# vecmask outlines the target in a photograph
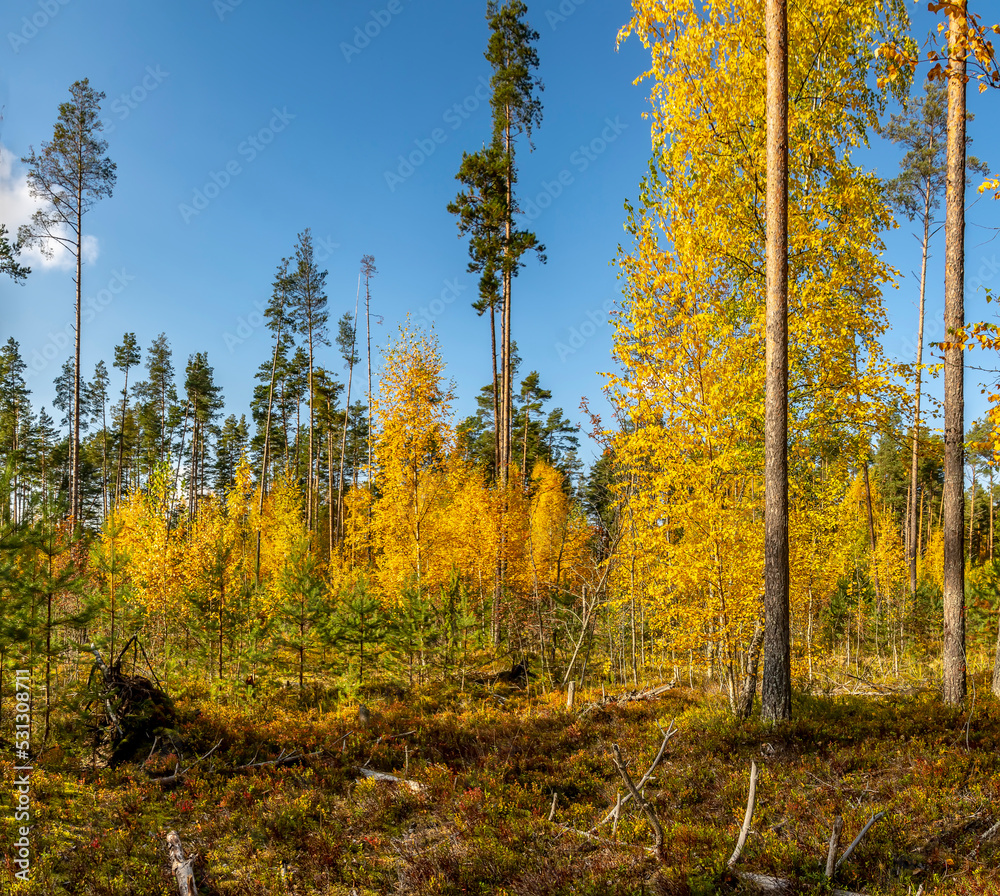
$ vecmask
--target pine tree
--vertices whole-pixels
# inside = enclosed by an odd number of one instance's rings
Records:
[[[208,363],[207,353],[197,353],[189,358],[186,369],[185,392],[190,410],[192,434],[189,452],[188,483],[188,509],[192,520],[197,518],[199,500],[205,488],[207,463],[209,456],[209,438],[212,433],[213,423],[223,406],[221,390],[214,382],[214,370]]]
[[[343,502],[345,491],[345,467],[347,448],[347,440],[354,366],[359,363],[360,357],[357,351],[357,314],[358,306],[357,301],[353,317],[349,312],[344,314],[338,324],[337,346],[348,370],[348,380],[343,421],[338,483],[338,490],[336,510],[337,539],[343,539]],[[331,530],[330,552],[333,553],[333,534]],[[360,276],[359,274],[358,298],[360,294]]]
[[[99,433],[101,452],[101,475],[102,521],[107,518],[109,507],[109,496],[108,492],[109,474],[107,410],[109,375],[103,359],[96,364],[94,377],[87,389],[87,395],[91,416],[91,422],[100,426]]]
[[[488,0],[487,14],[491,35],[485,57],[493,68],[491,105],[493,116],[492,148],[498,155],[503,174],[503,229],[501,258],[498,267],[502,285],[502,337],[499,414],[500,419],[499,462],[501,481],[506,485],[511,458],[512,367],[512,280],[522,265],[521,258],[526,251],[535,250],[544,262],[544,248],[533,233],[516,228],[515,217],[519,210],[515,195],[517,176],[516,153],[517,137],[524,134],[531,148],[532,131],[541,124],[542,106],[537,94],[544,88],[534,73],[540,62],[534,45],[540,37],[526,22],[527,7],[523,0]]]
[[[967,0],[958,0],[954,10],[949,10],[948,116],[946,165],[947,173],[946,196],[945,326],[951,340],[944,352],[945,477],[943,512],[944,560],[944,582],[943,685],[945,702],[952,705],[963,704],[966,694],[965,584],[964,523],[964,364],[963,347],[957,336],[964,331],[966,141]]]
[[[119,424],[117,463],[115,477],[114,504],[116,507],[121,497],[124,463],[125,441],[125,434],[127,422],[127,407],[129,374],[132,368],[138,365],[142,359],[135,333],[125,333],[121,344],[114,348],[114,367],[123,372],[124,380],[122,391],[122,401]]]
[[[76,263],[75,345],[73,417],[71,440],[70,481],[70,517],[76,519],[80,512],[79,463],[81,392],[81,331],[82,315],[83,217],[100,198],[111,197],[116,179],[116,165],[106,156],[107,142],[99,137],[103,127],[100,117],[100,104],[106,94],[92,90],[86,78],[70,87],[71,100],[61,105],[52,141],[42,144],[39,154],[32,148],[23,161],[28,167],[28,183],[32,197],[44,203],[19,233],[19,243],[41,246],[43,252],[52,253],[51,242],[58,243],[73,253]]]
[[[327,272],[319,270],[316,262],[310,228],[299,234],[295,252],[296,265],[291,275],[289,294],[289,317],[294,331],[305,338],[308,354],[306,392],[309,403],[308,457],[306,466],[307,472],[307,503],[306,512],[307,528],[313,528],[318,476],[316,471],[314,437],[315,426],[314,387],[313,379],[316,362],[316,348],[329,344],[327,327],[328,323],[327,298],[325,291]]]
[[[922,393],[924,325],[927,268],[934,216],[940,207],[946,186],[947,114],[947,90],[941,85],[929,79],[925,84],[925,95],[914,102],[911,113],[907,116],[893,116],[886,131],[888,139],[906,148],[899,175],[887,185],[894,204],[910,221],[919,220],[922,228],[921,263],[916,364],[914,370],[914,419],[911,435],[912,446],[907,511],[907,546],[911,597],[916,596],[917,578],[917,514],[920,418]],[[966,164],[969,169],[985,174],[986,166],[974,157],[969,157]],[[967,120],[973,120],[972,114],[967,114]]]
[[[160,333],[153,341],[146,353],[147,380],[137,385],[135,389],[137,396],[141,398],[139,416],[142,429],[141,437],[147,477],[156,469],[164,464],[171,451],[171,421],[172,411],[177,402],[177,396],[171,346],[165,333]]]
[[[30,273],[30,268],[20,265],[17,261],[20,251],[20,246],[18,242],[11,243],[7,235],[7,227],[0,223],[0,274],[4,274],[10,277],[16,282],[23,282]]]
[[[788,396],[788,170],[789,139],[788,124],[788,39],[787,0],[766,0],[767,47],[767,250],[765,447],[764,640],[764,666],[762,678],[762,718],[773,722],[791,719],[791,643],[789,604],[789,552],[787,430]]]

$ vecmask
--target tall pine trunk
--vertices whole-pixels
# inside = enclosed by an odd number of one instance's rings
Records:
[[[963,538],[964,534],[964,357],[958,334],[964,326],[964,262],[966,159],[966,55],[967,0],[958,0],[957,11],[949,15],[948,121],[946,224],[945,313],[946,339],[950,341],[945,351],[945,418],[943,531],[944,547],[943,576],[944,627],[943,644],[943,695],[949,705],[961,705],[966,695],[964,568]]]
[[[791,718],[787,448],[787,392],[788,374],[787,343],[788,231],[788,41],[786,0],[766,0],[767,39],[767,259],[765,430],[765,542],[764,546],[765,614],[764,657],[762,684],[762,718],[772,722]]]

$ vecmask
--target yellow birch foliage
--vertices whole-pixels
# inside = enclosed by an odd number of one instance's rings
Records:
[[[373,399],[373,416],[376,428],[375,449],[378,461],[375,477],[377,497],[373,510],[373,541],[377,555],[378,575],[383,594],[390,600],[399,597],[409,582],[421,589],[435,590],[447,585],[452,563],[449,548],[449,465],[454,439],[451,417],[452,387],[443,380],[444,364],[435,338],[402,327],[397,338],[386,347],[378,396]]]
[[[147,490],[134,492],[121,501],[114,514],[117,532],[113,548],[119,559],[125,558],[123,576],[130,587],[132,598],[150,617],[166,619],[184,611],[183,596],[187,584],[185,565],[187,525],[183,516],[172,526],[171,517],[174,511],[172,478],[168,472],[162,470],[152,475]],[[110,562],[112,546],[107,530],[101,539],[100,554]]]
[[[624,374],[609,377],[609,390],[623,418],[616,448],[623,464],[637,471],[627,508],[635,517],[652,603],[650,614],[669,644],[693,648],[710,639],[731,650],[746,642],[760,611],[762,588],[762,520],[765,126],[764,9],[759,1],[633,0],[634,17],[620,37],[637,36],[651,52],[651,68],[640,80],[649,81],[654,159],[637,208],[629,208],[627,226],[635,245],[620,256],[625,298],[617,319],[614,354]],[[893,223],[878,180],[853,164],[851,152],[865,143],[884,102],[867,79],[878,41],[906,24],[901,0],[856,4],[811,0],[790,8],[790,117],[789,202],[790,284],[789,304],[791,473],[793,509],[818,459],[862,451],[865,428],[880,418],[893,391],[879,340],[887,325],[881,290],[895,274],[881,259],[881,232]],[[792,520],[792,537],[807,542],[792,553],[798,579],[829,581],[829,572],[810,568],[813,523]],[[793,585],[793,613],[800,617],[808,589]]]
[[[308,539],[303,510],[303,496],[291,473],[287,471],[276,479],[264,502],[264,510],[260,521],[261,529],[261,580],[264,585],[263,605],[260,610],[266,618],[272,616],[282,601],[281,585],[282,575],[303,539]]]
[[[591,532],[585,519],[566,494],[563,474],[544,461],[538,460],[532,474],[533,495],[531,501],[528,532],[532,576],[542,590],[549,591],[571,591],[578,594],[580,585],[586,578]]]

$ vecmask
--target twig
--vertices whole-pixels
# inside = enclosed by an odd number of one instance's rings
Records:
[[[151,778],[152,782],[164,786],[176,783],[180,780],[196,765],[200,762],[208,758],[222,743],[222,739],[205,754],[199,757],[182,771],[180,768],[180,762],[176,762],[174,772],[170,775],[157,778]]]
[[[727,864],[727,868],[732,869],[739,859],[744,847],[750,828],[754,811],[756,798],[756,787],[758,775],[758,768],[754,760],[751,767],[749,793],[743,825],[734,851]]]
[[[848,859],[872,826],[885,815],[885,811],[875,814],[869,821],[837,862],[834,871],[838,871],[841,867]]]
[[[662,828],[653,808],[643,797],[628,773],[627,768],[617,744],[612,744],[613,756],[613,762],[615,766],[635,800],[646,816],[654,832],[655,842],[655,851],[657,856],[661,861],[665,859],[664,846],[664,836]]]
[[[550,812],[548,818],[548,822],[553,822],[555,815],[557,805],[558,797],[558,792],[553,792],[551,805]]]
[[[242,771],[250,769],[284,765],[321,755],[323,751],[322,750],[307,754],[290,753],[286,755],[283,749],[277,758],[269,761],[254,762],[233,768],[233,771]]]

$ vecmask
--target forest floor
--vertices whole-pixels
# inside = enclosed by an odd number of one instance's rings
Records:
[[[532,894],[699,894],[752,892],[745,880],[726,870],[746,809],[751,761],[761,767],[752,830],[735,870],[785,878],[796,893],[832,893],[822,873],[834,818],[844,817],[841,852],[875,813],[884,812],[835,878],[837,888],[873,894],[1000,894],[1000,836],[982,838],[1000,817],[1000,706],[980,681],[976,700],[962,712],[945,709],[936,694],[795,695],[793,723],[776,727],[732,721],[723,697],[677,686],[650,700],[590,706],[601,694],[580,693],[573,711],[565,709],[565,694],[444,690],[410,691],[403,699],[366,694],[372,718],[362,726],[356,702],[335,699],[314,686],[307,701],[293,691],[211,698],[203,685],[178,690],[178,728],[148,756],[148,746],[133,764],[101,769],[79,753],[54,746],[35,760],[32,778],[31,881],[16,882],[12,863],[19,831],[8,798],[16,780],[9,745],[0,743],[0,892],[7,894],[92,894],[98,896],[174,896],[165,836],[175,830],[193,862],[200,896],[271,894]],[[616,743],[637,781],[654,760],[671,720],[677,729],[644,792],[664,829],[664,860],[653,855],[651,826],[632,802],[622,807],[616,831],[609,822],[585,837],[626,791],[611,759]],[[410,779],[415,786],[363,778],[361,767]],[[70,743],[69,717],[56,730],[56,743]],[[183,772],[172,785],[151,779]]]

